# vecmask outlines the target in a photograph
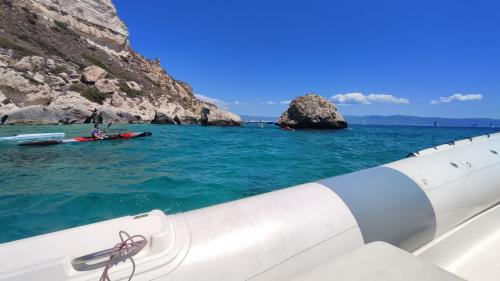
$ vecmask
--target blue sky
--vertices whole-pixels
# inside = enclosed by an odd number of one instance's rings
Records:
[[[500,118],[500,1],[429,0],[409,1],[358,1],[354,0],[336,1],[244,0],[238,1],[202,0],[144,1],[114,0],[119,14],[129,28],[131,46],[148,58],[159,58],[169,74],[192,85],[197,94],[217,100],[231,111],[241,114],[279,116],[287,107],[286,102],[302,94],[313,92],[333,100],[343,114],[363,115],[376,114],[389,115],[396,114],[451,117],[487,117]]]

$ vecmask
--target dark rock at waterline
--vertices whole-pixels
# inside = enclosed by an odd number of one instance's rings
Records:
[[[198,124],[200,119],[195,117],[187,116],[171,115],[160,112],[155,112],[154,118],[151,121],[152,124],[176,125]]]
[[[210,113],[210,109],[208,108],[203,108],[201,112],[200,124],[203,126],[207,126],[208,124],[208,116]]]
[[[83,123],[99,123],[99,117],[98,119],[97,109],[94,109],[92,112],[91,116],[89,116],[89,117],[85,119]],[[101,116],[102,118],[102,115]]]
[[[281,116],[276,123],[278,126],[299,129],[343,129],[347,127],[347,123],[334,105],[326,99],[320,96],[313,94],[309,94],[295,98],[292,102],[291,102],[288,109]]]
[[[155,112],[155,115],[152,121],[150,122],[153,124],[169,124],[173,125],[180,124],[178,117],[176,116],[173,118],[170,116],[166,114],[159,112]]]

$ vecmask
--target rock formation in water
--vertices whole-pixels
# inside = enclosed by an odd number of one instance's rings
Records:
[[[238,126],[242,123],[234,120],[238,120],[239,116],[233,113],[218,109],[216,106],[208,106],[202,110],[201,125],[206,126]]]
[[[90,122],[96,109],[104,122],[149,122],[169,124],[189,124],[206,122],[210,125],[238,125],[242,123],[239,116],[219,109],[214,105],[197,99],[189,85],[168,75],[160,65],[159,60],[148,60],[129,47],[127,28],[117,15],[111,0],[1,0],[0,5],[0,116],[9,115],[6,124],[64,124]]]
[[[288,109],[281,116],[277,121],[277,125],[296,129],[343,129],[347,127],[347,122],[345,122],[341,114],[338,112],[336,107],[328,100],[320,96],[313,94],[308,94],[296,98],[291,102]]]

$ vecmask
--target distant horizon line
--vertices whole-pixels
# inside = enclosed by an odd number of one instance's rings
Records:
[[[447,119],[465,120],[463,119],[474,119],[491,120],[500,121],[500,116],[499,118],[489,117],[450,117],[428,116],[409,115],[399,114],[393,114],[389,115],[373,114],[362,115],[346,114],[341,114],[345,117],[347,116],[358,117],[405,117],[426,118]],[[256,117],[275,118],[279,118],[279,116],[269,116],[261,115],[243,114],[239,114],[237,115],[248,117]]]

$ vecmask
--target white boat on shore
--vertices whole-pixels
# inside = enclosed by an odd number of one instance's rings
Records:
[[[500,280],[500,155],[500,133],[458,141],[413,153],[411,157],[381,166],[184,213],[166,214],[157,210],[135,216],[124,217],[7,243],[0,245],[0,280],[98,280],[107,265],[116,264],[107,270],[111,280],[128,280],[133,273],[133,280],[440,280]],[[120,240],[119,231],[125,231],[131,235],[142,235],[144,239],[132,240],[126,248],[112,249]]]

